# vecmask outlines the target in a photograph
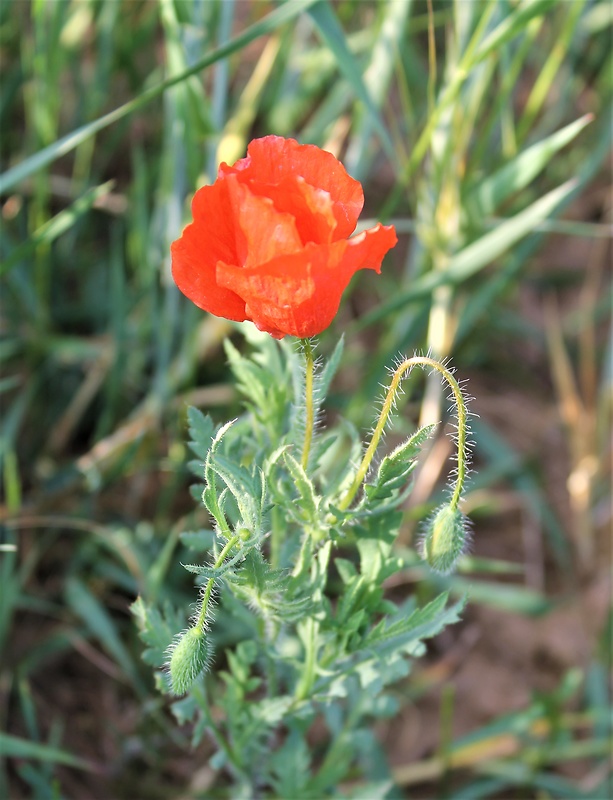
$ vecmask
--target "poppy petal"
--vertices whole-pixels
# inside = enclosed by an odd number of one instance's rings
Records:
[[[260,196],[269,197],[278,211],[290,213],[294,217],[297,230],[304,245],[310,242],[321,244],[331,242],[338,224],[334,212],[334,204],[328,191],[310,185],[300,176],[287,176],[276,184],[266,184],[256,181],[248,181],[247,185],[252,193]]]
[[[216,265],[211,262],[212,251],[209,246],[208,241],[197,224],[193,223],[185,228],[181,237],[171,244],[172,270],[173,279],[180,291],[198,307],[215,315],[237,321],[243,321],[247,318],[244,301],[232,291],[220,286],[216,280]]]
[[[242,175],[242,179],[270,185],[278,184],[288,177],[301,176],[309,186],[320,188],[329,193],[333,204],[333,213],[337,223],[332,239],[336,241],[347,237],[354,231],[364,200],[362,188],[359,182],[350,177],[341,163],[330,153],[314,145],[301,145],[294,139],[275,136],[266,136],[252,141],[249,145],[247,157],[238,161],[232,166],[222,163],[219,169],[219,177],[232,173]]]
[[[279,257],[251,269],[241,269],[220,261],[217,265],[216,277],[219,284],[236,293],[245,301],[247,318],[252,320],[259,328],[278,338],[286,334],[302,337],[314,336],[329,326],[338,310],[342,293],[357,270],[367,268],[379,272],[384,254],[398,241],[393,227],[379,225],[351,239],[324,245],[308,244],[299,252]]]
[[[222,258],[230,263],[239,263],[236,245],[236,233],[232,205],[226,181],[217,181],[212,185],[204,186],[197,190],[192,201],[192,212],[194,223],[198,226],[203,237],[207,243],[207,252],[203,254],[203,258],[214,260]]]
[[[181,292],[200,308],[216,315],[239,321],[246,320],[244,301],[232,291],[217,285],[215,275],[217,262],[220,258],[236,264],[237,258],[232,210],[226,186],[220,181],[211,186],[204,186],[195,193],[192,204],[194,222],[185,228],[180,238],[171,244],[172,268],[173,278]]]
[[[226,181],[230,202],[236,225],[236,235],[237,261],[231,262],[249,268],[269,261],[276,256],[281,256],[301,250],[303,246],[293,215],[277,210],[271,198],[254,194],[247,185],[240,183],[235,176],[228,176]],[[219,260],[225,260],[220,255]]]

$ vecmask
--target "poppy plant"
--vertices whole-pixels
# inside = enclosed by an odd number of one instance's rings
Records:
[[[276,136],[267,136],[250,142],[247,156],[231,166],[221,163],[215,184],[198,189],[192,201],[193,221],[172,245],[172,273],[178,288],[197,306],[217,316],[238,321],[251,320],[260,329],[279,339],[288,334],[303,338],[314,336],[329,326],[337,312],[342,294],[356,270],[371,269],[379,273],[383,256],[398,242],[393,226],[377,225],[351,238],[364,202],[361,184],[349,176],[341,163],[331,154],[315,146]]]

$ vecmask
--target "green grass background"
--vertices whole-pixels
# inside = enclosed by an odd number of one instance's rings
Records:
[[[603,798],[610,796],[608,566],[611,346],[610,342],[612,7],[607,0],[290,0],[284,3],[218,0],[5,0],[0,4],[1,224],[0,453],[3,493],[0,562],[0,795],[10,797],[150,797],[223,796],[224,777],[207,764],[206,746],[192,753],[187,732],[177,727],[151,685],[127,607],[136,594],[189,606],[192,588],[180,565],[179,533],[204,518],[188,497],[185,407],[193,403],[223,422],[240,409],[220,345],[227,334],[242,342],[239,327],[202,313],[179,295],[170,278],[169,245],[187,222],[192,191],[215,178],[217,163],[241,157],[252,137],[274,132],[331,149],[366,187],[365,218],[395,222],[401,240],[379,276],[359,274],[334,324],[320,338],[326,354],[344,331],[348,347],[329,413],[343,412],[364,431],[371,425],[385,369],[400,352],[427,351],[452,360],[474,396],[475,468],[466,506],[474,521],[474,557],[449,585],[505,625],[519,619],[527,632],[560,630],[576,656],[556,664],[544,689],[537,659],[521,678],[528,698],[520,708],[501,700],[480,722],[459,701],[449,660],[455,631],[403,691],[408,715],[421,709],[434,745],[414,756],[391,754],[398,784],[407,797]],[[442,437],[426,457],[400,544],[412,549],[417,522],[443,492],[448,449]],[[410,384],[395,431],[444,416],[447,403],[436,381]],[[470,610],[467,622],[508,662],[513,656]],[[402,591],[435,592],[416,565]],[[409,736],[398,719],[388,730]],[[497,683],[487,669],[478,681]]]

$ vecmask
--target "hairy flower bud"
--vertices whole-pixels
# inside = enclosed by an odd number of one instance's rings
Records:
[[[210,647],[205,633],[194,626],[183,633],[178,640],[172,651],[169,666],[172,689],[176,695],[181,695],[186,693],[196,678],[205,670],[210,654]]]
[[[465,516],[457,509],[448,504],[439,508],[429,522],[422,544],[423,556],[433,570],[445,574],[452,571],[458,559],[463,553],[468,541],[468,533]]]

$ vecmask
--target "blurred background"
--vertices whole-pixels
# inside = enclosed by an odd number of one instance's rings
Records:
[[[611,103],[613,92],[613,6],[606,0],[290,0],[286,3],[222,0],[6,0],[0,5],[1,223],[0,453],[3,495],[0,514],[0,796],[10,798],[175,798],[225,796],[206,741],[195,750],[154,688],[128,608],[138,594],[186,608],[193,599],[192,579],[181,567],[180,532],[207,521],[190,497],[185,407],[195,404],[221,423],[241,410],[221,345],[226,335],[245,348],[241,326],[204,314],[179,295],[169,275],[169,246],[189,217],[189,199],[198,186],[214,180],[218,163],[243,157],[249,139],[274,132],[333,151],[366,189],[364,220],[394,221],[400,241],[379,275],[358,273],[332,326],[320,338],[320,353],[329,353],[343,332],[347,349],[327,413],[345,415],[364,432],[372,425],[381,380],[396,356],[422,350],[452,360],[473,399],[474,469],[465,506],[475,527],[472,554],[458,575],[435,584],[417,566],[397,576],[389,591],[426,599],[443,585],[470,598],[463,621],[437,638],[398,692],[403,712],[379,727],[380,740],[394,771],[399,798],[610,798],[611,263]],[[421,519],[440,499],[448,476],[451,439],[442,434],[423,458],[398,546],[414,549]],[[389,443],[419,423],[447,417],[447,402],[438,385],[417,377],[409,383]]]

